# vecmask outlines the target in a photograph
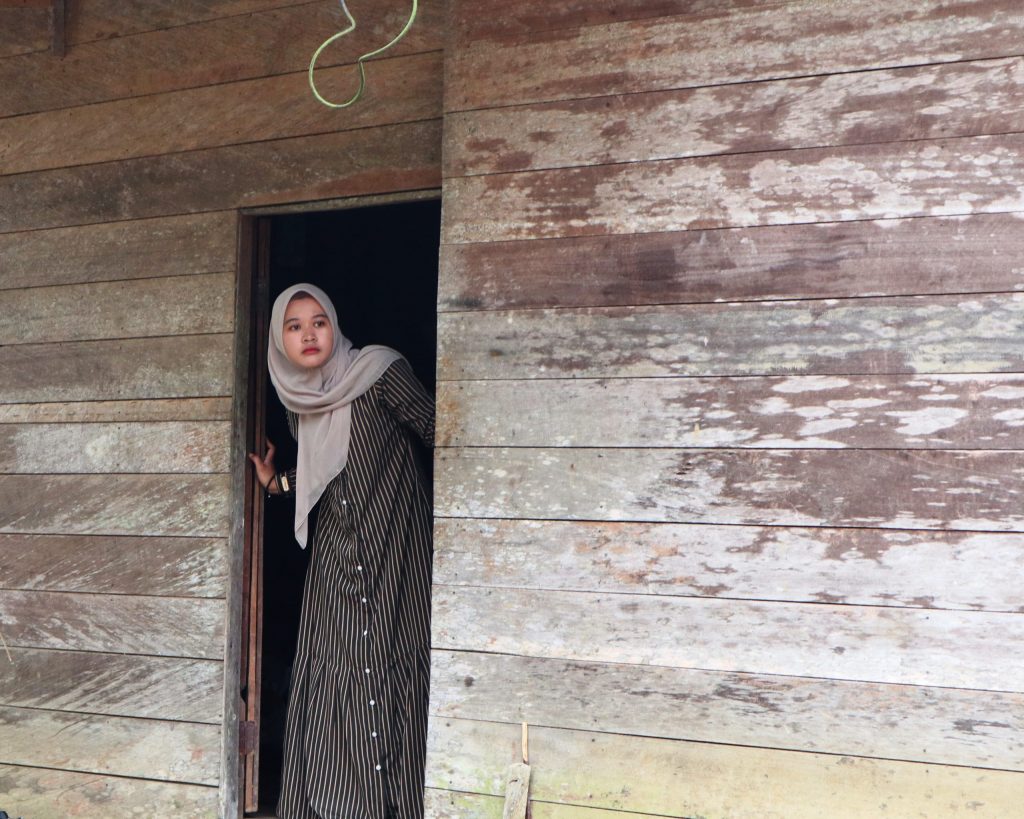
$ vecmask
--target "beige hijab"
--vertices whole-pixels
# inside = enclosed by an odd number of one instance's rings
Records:
[[[288,288],[278,296],[272,308],[268,360],[271,380],[283,405],[298,414],[298,452],[295,483],[296,503],[294,530],[297,541],[305,549],[307,538],[308,516],[330,481],[345,468],[350,442],[351,420],[351,402],[370,388],[400,354],[388,347],[373,345],[357,350],[339,331],[336,311],[329,297],[318,287],[308,284],[299,284]],[[319,302],[328,316],[334,333],[334,347],[330,357],[320,368],[304,369],[288,360],[283,347],[283,326],[288,303],[299,292],[308,294]]]

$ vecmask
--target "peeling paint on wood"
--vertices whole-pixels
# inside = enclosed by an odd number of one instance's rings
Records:
[[[437,187],[440,183],[441,121],[429,121],[236,146],[224,147],[75,168],[43,171],[0,177],[0,233],[79,224],[106,222],[241,207],[255,207],[309,200]]]
[[[427,788],[424,795],[424,819],[463,819],[470,815],[476,819],[503,819],[503,797],[463,793]],[[531,804],[531,815],[536,819],[536,802]]]
[[[439,408],[437,439],[439,446],[647,447],[832,448],[899,448],[1024,449],[1024,415],[1016,408],[1024,395],[1024,375],[976,375],[914,376],[667,378],[464,381],[439,383],[437,401]]]
[[[531,727],[532,797],[537,800],[679,817],[712,816],[769,819],[819,819],[823,816],[841,816],[845,819],[905,819],[939,805],[945,819],[1005,819],[1017,811],[1023,778],[1020,774],[956,767],[696,743]],[[501,795],[501,777],[518,743],[519,725],[435,718],[430,724],[426,781],[429,787],[494,795]]]
[[[833,529],[671,524],[439,519],[435,523],[434,582],[443,585],[541,589],[944,609],[1023,612],[1017,579],[1024,574],[1024,534],[930,532],[851,528]]]
[[[806,604],[533,590],[433,586],[433,646],[439,649],[515,654],[556,659],[653,665],[695,669],[1019,692],[1024,691],[1024,659],[1004,649],[1024,637],[1024,619],[1017,614]]]
[[[1024,365],[1024,293],[990,295],[688,305],[460,313],[447,313],[438,316],[438,379],[596,378],[679,375],[694,376],[791,374],[838,375],[865,373],[975,373],[1020,371]]]
[[[518,722],[564,728],[729,744],[1013,770],[1024,770],[1024,743],[1021,739],[1024,694],[840,681],[784,676],[776,677],[682,669],[544,659],[463,652],[435,651],[431,661],[431,717]]]
[[[225,396],[231,393],[232,333],[147,339],[111,340],[0,347],[0,403],[19,403],[185,397],[196,396]]]
[[[0,761],[6,764],[75,769],[80,771],[211,785],[218,784],[221,734],[219,726],[56,712],[0,706],[0,725],[4,738],[0,753]]]
[[[1024,130],[1024,59],[1007,59],[811,77],[782,81],[734,84],[698,89],[644,93],[451,114],[446,120],[445,173],[447,177],[748,152],[969,136]]]
[[[234,273],[215,273],[140,280],[0,291],[0,345],[36,344],[99,339],[225,333],[231,332],[233,322]]]
[[[372,78],[361,101],[340,120],[337,111],[312,102],[306,72],[302,72],[134,98],[0,120],[0,173],[11,174],[192,150],[325,133],[441,117],[442,60],[440,51],[373,62]],[[357,74],[351,64],[318,72],[317,86],[327,98],[348,98],[354,90]]]
[[[0,256],[4,261],[0,274],[0,290],[57,285],[83,284],[92,282],[188,275],[234,270],[236,263],[236,231],[237,215],[234,211],[133,221],[0,235]]]
[[[228,493],[229,476],[225,474],[201,475],[32,475],[0,476],[0,533],[119,535],[158,535],[200,537],[223,537],[227,535]]]
[[[10,589],[68,591],[186,597],[225,597],[227,582],[226,541],[222,539],[190,537],[129,537],[66,535],[0,534],[0,587]]]
[[[765,450],[495,449],[440,450],[435,457],[435,515],[449,517],[514,518],[744,524],[788,526],[842,526],[973,531],[1024,531],[1024,510],[1021,505],[1024,463],[1017,452],[871,450]]]
[[[0,424],[0,473],[43,474],[87,473],[195,473],[228,472],[230,458],[229,448],[229,422],[156,422],[143,424]]]
[[[1024,215],[1009,213],[854,222],[725,229],[446,245],[441,255],[439,309],[443,311],[545,307],[606,306],[806,298],[967,293],[1024,290]]]
[[[444,211],[443,240],[449,243],[479,242],[571,236],[657,232],[675,230],[1005,212],[1024,210],[1024,136],[1013,135],[733,155],[449,179]]]
[[[858,70],[1001,57],[1018,54],[1024,26],[1016,0],[893,0],[882,7],[874,0],[844,0],[843,4],[807,0],[778,7],[742,8],[723,14],[612,23],[539,35],[535,32],[462,44],[450,54],[446,92],[446,110],[452,111],[593,96],[629,93]]]
[[[224,653],[224,601],[214,599],[170,598],[32,591],[0,590],[0,628],[9,647],[41,648],[182,657],[221,660]]]
[[[178,421],[231,421],[231,400],[228,396],[207,398],[162,399],[111,401],[60,402],[27,404],[0,404],[0,424],[108,423],[132,423]]]
[[[4,794],[4,808],[33,819],[113,819],[111,811],[115,805],[120,817],[173,817],[177,819],[215,819],[218,815],[218,791],[215,787],[169,783],[143,779],[134,779],[0,764],[0,793]]]
[[[220,724],[223,710],[223,663],[219,661],[15,648],[10,649],[12,662],[0,676],[0,701],[11,706],[144,718]]]
[[[311,55],[324,39],[344,26],[344,19],[336,5],[306,2],[294,6],[229,17],[77,45],[60,61],[45,52],[11,57],[0,62],[0,86],[6,90],[0,101],[0,117],[83,105],[127,97],[152,95],[184,88],[217,85],[250,78],[305,71]],[[327,50],[319,64],[326,66],[353,62],[358,55],[379,46],[403,26],[409,10],[395,4],[369,4],[359,10],[359,32]],[[424,3],[417,23],[388,56],[440,49],[444,3]]]

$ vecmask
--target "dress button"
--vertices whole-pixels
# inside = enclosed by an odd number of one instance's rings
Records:
[[[365,668],[364,670],[366,674],[370,674],[371,673],[371,669],[369,668]]]
[[[364,630],[363,632],[363,636],[366,637],[368,634],[368,630]]]
[[[355,568],[357,568],[357,571],[361,572],[363,571],[363,567],[360,565],[359,565]]]
[[[367,598],[363,597],[361,600],[362,603],[365,604],[367,603]]]
[[[378,732],[374,731],[371,734],[372,739],[377,737],[377,733]]]
[[[372,699],[368,701],[370,706],[375,706],[375,700]]]
[[[375,770],[379,772],[382,769],[380,764],[378,764],[375,766]]]
[[[342,505],[347,505],[347,500],[342,499],[344,500],[341,501]]]

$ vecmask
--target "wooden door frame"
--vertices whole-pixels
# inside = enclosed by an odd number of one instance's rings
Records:
[[[238,255],[235,301],[229,540],[228,545],[228,586],[224,678],[224,704],[220,798],[220,816],[224,819],[242,818],[245,808],[244,784],[247,767],[258,778],[258,727],[246,738],[257,746],[254,754],[241,754],[243,722],[259,715],[260,688],[248,691],[248,701],[242,701],[243,669],[259,661],[262,618],[250,632],[251,608],[260,598],[260,556],[263,495],[248,464],[247,453],[256,449],[264,426],[262,417],[249,418],[253,412],[260,416],[265,408],[264,379],[252,369],[261,358],[257,345],[266,343],[266,324],[269,314],[269,284],[270,216],[281,214],[340,210],[442,198],[440,188],[424,189],[238,210]]]

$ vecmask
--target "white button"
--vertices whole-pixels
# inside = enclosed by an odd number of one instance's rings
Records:
[[[369,702],[370,707],[371,706],[373,706],[377,703],[374,702],[376,701],[371,699]]]
[[[361,600],[362,603],[365,604],[367,603],[367,600],[364,596]]]
[[[377,733],[378,732],[374,731],[371,734],[372,739],[377,737]]]
[[[364,637],[368,635],[368,631],[364,629],[363,634]]]
[[[357,571],[361,572],[362,570],[363,572],[363,567],[360,565],[357,566]]]
[[[370,674],[371,672],[370,668],[365,668],[367,669],[364,669],[366,674]]]
[[[376,772],[381,770],[381,766],[382,765],[378,764],[375,767]]]
[[[342,499],[344,500],[341,501],[342,505],[347,505],[347,500]]]

